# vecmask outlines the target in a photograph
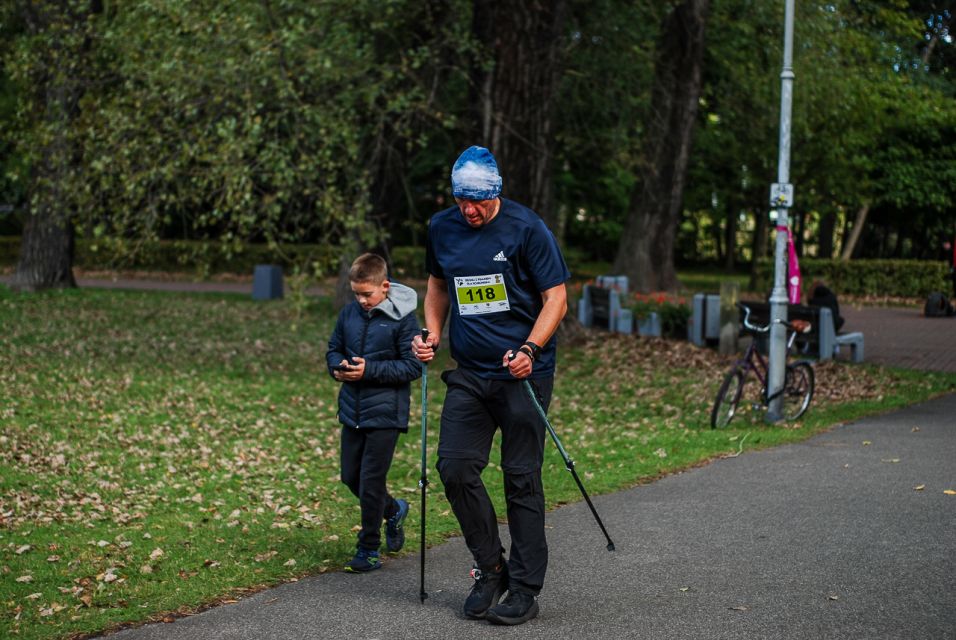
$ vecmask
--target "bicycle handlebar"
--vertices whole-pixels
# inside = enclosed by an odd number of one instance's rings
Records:
[[[745,328],[758,333],[765,333],[769,331],[771,325],[769,323],[765,326],[761,327],[753,324],[749,320],[751,313],[750,307],[737,301],[736,306],[744,312],[744,317],[742,322]],[[809,322],[801,321],[796,321],[801,323],[800,326],[785,320],[775,318],[775,322],[782,324],[790,330],[796,333],[806,333],[810,331],[811,326]]]
[[[749,320],[751,313],[751,308],[737,301],[736,306],[744,312],[744,317],[742,321],[745,328],[758,333],[764,333],[769,331],[770,325],[763,327],[759,327],[751,323]]]

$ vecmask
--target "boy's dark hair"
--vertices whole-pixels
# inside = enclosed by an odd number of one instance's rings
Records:
[[[352,263],[349,274],[349,278],[351,282],[373,282],[376,284],[380,284],[388,279],[387,265],[384,259],[380,256],[370,253],[366,253],[361,255]]]

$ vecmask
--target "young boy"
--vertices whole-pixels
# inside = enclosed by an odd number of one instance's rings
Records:
[[[399,551],[404,543],[403,523],[410,509],[407,502],[389,495],[386,488],[386,479],[399,434],[408,431],[410,382],[421,375],[421,364],[407,347],[420,331],[416,316],[417,294],[412,288],[388,281],[386,262],[379,256],[367,253],[358,257],[351,266],[349,277],[355,300],[342,309],[329,342],[327,361],[330,374],[343,384],[340,391],[338,417],[341,424],[341,479],[359,500],[361,508],[361,525],[355,557],[344,567],[347,572],[367,572],[380,568],[381,522],[386,521],[386,549],[391,552]]]

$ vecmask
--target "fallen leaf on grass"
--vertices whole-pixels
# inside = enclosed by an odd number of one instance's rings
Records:
[[[32,549],[32,545],[27,544],[21,546],[17,548],[15,552],[17,555],[21,555]]]
[[[834,601],[839,600],[839,596],[835,595],[829,595],[828,598],[829,600]]]
[[[927,485],[923,484],[921,484],[914,487],[915,492],[916,491],[921,491],[926,488],[924,487]]]
[[[872,442],[868,440],[865,440],[862,442],[863,446],[868,446],[872,444]]]
[[[58,603],[54,603],[48,608],[41,609],[40,614],[41,617],[47,617],[59,612],[67,607]]]
[[[33,581],[33,576],[31,575],[24,575],[17,578],[16,577],[16,582],[21,583],[28,583]]]

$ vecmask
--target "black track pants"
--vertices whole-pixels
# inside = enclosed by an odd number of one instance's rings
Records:
[[[542,587],[547,567],[548,551],[545,535],[545,511],[541,472],[546,429],[520,380],[485,380],[466,370],[458,369],[442,374],[448,388],[441,419],[438,469],[448,498],[476,564],[483,569],[494,568],[503,552],[495,511],[481,477],[482,470],[487,466],[496,429],[502,429],[501,456],[508,520],[512,543],[508,564],[511,587],[537,594]],[[531,381],[544,408],[549,405],[553,384],[553,377]]]
[[[397,507],[394,498],[387,493],[386,478],[391,464],[399,433],[398,429],[357,429],[343,426],[341,434],[341,480],[359,500],[361,509],[361,530],[358,535],[358,546],[370,550],[378,550],[381,543],[381,520],[395,514]]]

